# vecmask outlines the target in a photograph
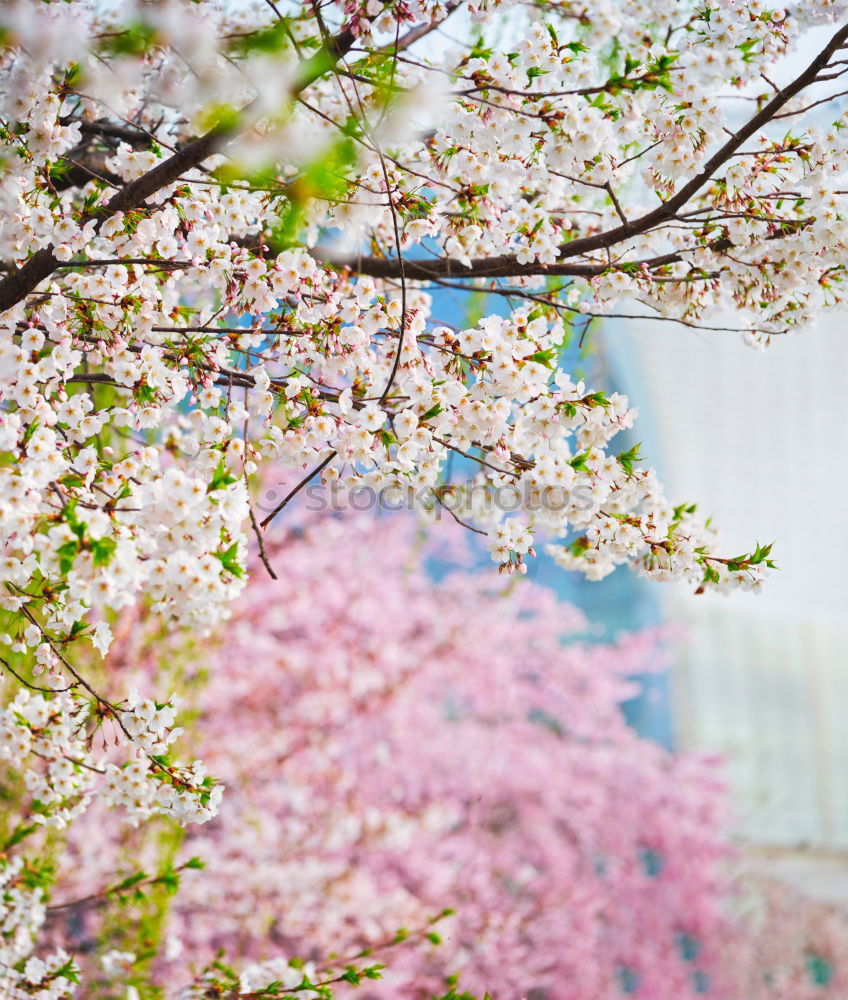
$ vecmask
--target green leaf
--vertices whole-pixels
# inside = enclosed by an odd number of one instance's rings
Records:
[[[290,46],[289,29],[286,17],[282,18],[269,27],[260,29],[241,36],[237,40],[234,47],[239,54],[244,55],[253,53],[274,54],[285,50]]]
[[[692,514],[696,512],[697,508],[697,504],[691,504],[683,503],[673,508],[673,521],[680,521],[685,514]]]
[[[550,348],[546,350],[537,352],[524,359],[535,362],[549,368],[553,367],[558,353],[556,348]]]
[[[20,874],[20,880],[25,889],[45,889],[53,883],[55,876],[55,867],[52,861],[37,859],[33,859],[25,862]]]
[[[79,542],[74,539],[63,544],[56,550],[59,557],[59,565],[60,571],[63,575],[68,573],[72,569],[79,547]]]
[[[623,469],[628,476],[632,476],[634,462],[638,461],[643,457],[639,454],[640,442],[632,447],[616,456]]]
[[[758,564],[768,560],[767,558],[770,554],[774,543],[773,542],[761,547],[757,542],[754,552],[749,561],[753,564]]]
[[[234,542],[225,550],[213,553],[217,557],[222,564],[223,568],[238,578],[243,578],[245,571],[238,560],[238,543]]]
[[[62,977],[76,984],[80,984],[79,973],[77,969],[73,958],[69,958],[68,961],[54,971],[50,976],[51,979]]]
[[[468,59],[480,58],[487,61],[492,54],[493,50],[486,47],[481,33],[475,41],[474,45],[469,54]]]
[[[155,30],[152,25],[140,21],[128,26],[125,30],[106,36],[101,49],[105,54],[116,56],[140,56],[146,53],[153,47],[155,40]]]
[[[8,851],[22,841],[28,836],[40,828],[38,824],[31,824],[17,827],[13,832],[4,845],[3,850]]]
[[[149,877],[147,873],[140,871],[129,876],[109,889],[108,892],[109,895],[122,893],[137,885]]]
[[[116,541],[112,538],[107,537],[91,541],[91,547],[94,566],[97,567],[107,565],[111,558],[116,548]]]
[[[211,480],[207,488],[207,493],[212,492],[230,485],[236,481],[236,477],[230,471],[223,459],[218,463]]]
[[[586,550],[590,548],[590,544],[585,536],[581,536],[568,544],[567,549],[574,556],[581,556]]]
[[[174,895],[179,888],[180,882],[180,876],[174,869],[169,868],[156,877],[155,883],[162,886],[169,895]]]

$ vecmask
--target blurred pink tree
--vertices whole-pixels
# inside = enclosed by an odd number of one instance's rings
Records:
[[[443,942],[398,950],[383,986],[391,996],[429,996],[455,974],[466,987],[504,999],[524,996],[568,1000],[635,995],[667,1000],[699,996],[720,980],[728,844],[721,834],[723,797],[712,761],[674,756],[628,729],[618,706],[634,689],[627,676],[661,662],[658,635],[631,636],[611,645],[575,640],[587,627],[580,613],[537,585],[457,568],[437,583],[428,575],[408,520],[348,518],[305,521],[272,540],[268,554],[281,579],[256,571],[228,626],[192,658],[209,673],[199,697],[198,751],[226,784],[224,804],[216,821],[188,833],[187,849],[207,860],[206,876],[188,882],[177,898],[169,926],[184,948],[179,961],[209,959],[218,947],[250,961],[295,954],[315,958],[383,943],[401,927],[416,928],[447,904],[457,912],[437,928]],[[115,867],[108,816],[93,807],[74,833],[72,860],[82,895],[94,866]],[[135,619],[116,631],[113,665],[121,683],[149,684],[163,657],[160,640],[141,650]]]

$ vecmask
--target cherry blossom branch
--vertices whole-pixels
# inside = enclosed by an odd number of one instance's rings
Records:
[[[4,658],[0,657],[0,663],[4,668],[9,673],[22,684],[31,689],[53,695],[60,692],[72,690],[79,682],[75,681],[71,684],[64,687],[56,688],[51,688],[40,686],[24,678],[19,674],[11,666]]]
[[[154,876],[148,876],[140,873],[78,899],[48,905],[47,910],[51,915],[67,910],[103,906],[127,893],[159,885],[173,885],[174,878],[185,871],[204,867],[196,857],[172,869]]]
[[[645,233],[674,216],[728,160],[742,144],[771,121],[785,104],[817,80],[819,72],[848,39],[848,25],[843,25],[801,73],[743,125],[710,157],[696,175],[657,208],[636,219],[609,230],[591,236],[579,237],[559,247],[559,261],[554,265],[519,264],[513,254],[474,259],[468,264],[449,258],[438,258],[425,264],[406,259],[405,266],[409,277],[425,279],[437,276],[468,277],[507,277],[542,274],[563,275],[582,275],[581,265],[570,265],[563,262],[597,250],[608,249],[628,239]],[[361,257],[335,262],[335,266],[345,267],[356,273],[369,274],[376,277],[397,277],[401,273],[398,258]]]
[[[183,173],[200,164],[219,150],[237,132],[237,125],[230,121],[224,121],[215,125],[202,136],[177,151],[149,171],[119,190],[97,214],[99,224],[120,212],[127,212],[144,204],[148,198],[177,180]],[[53,272],[60,263],[51,246],[37,251],[24,265],[0,281],[0,313],[9,309],[22,300]],[[311,57],[302,65],[293,95],[308,87],[350,49],[354,41],[354,33],[347,27],[327,42],[325,48]],[[240,125],[248,108],[243,108],[237,119]]]

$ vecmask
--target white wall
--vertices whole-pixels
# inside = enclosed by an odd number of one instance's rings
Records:
[[[757,842],[848,847],[848,419],[848,332],[844,316],[830,314],[827,328],[777,339],[765,352],[752,351],[736,334],[698,332],[663,323],[610,323],[604,340],[626,337],[650,410],[653,440],[645,439],[644,453],[657,452],[668,495],[674,502],[697,500],[702,511],[715,516],[730,556],[749,550],[755,541],[775,541],[774,555],[781,568],[764,594],[693,597],[675,587],[662,588],[669,616],[689,627],[690,637],[680,654],[673,680],[679,742],[726,752],[742,833]]]

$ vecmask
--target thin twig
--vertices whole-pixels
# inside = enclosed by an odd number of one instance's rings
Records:
[[[259,556],[268,573],[272,579],[277,580],[278,578],[268,558],[265,547],[262,533],[254,512],[252,505],[248,499],[248,510],[251,523],[258,545]]]
[[[65,687],[59,688],[49,688],[37,685],[31,682],[26,680],[14,670],[4,658],[0,657],[0,664],[21,683],[30,689],[50,694],[54,694],[67,691],[77,686],[77,681]]]
[[[287,505],[311,480],[316,475],[322,472],[325,467],[329,464],[336,455],[335,448],[323,461],[303,478],[294,489],[290,491],[277,507],[265,518],[260,523],[260,527],[265,528],[275,516],[283,510]]]

